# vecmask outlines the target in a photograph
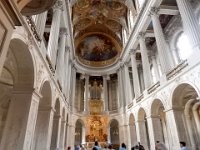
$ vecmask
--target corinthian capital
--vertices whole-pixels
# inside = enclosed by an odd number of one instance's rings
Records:
[[[53,8],[55,10],[59,9],[62,10],[63,10],[63,4],[62,0],[57,0],[54,5]]]
[[[145,32],[139,32],[138,38],[140,39],[140,38],[144,39],[145,37]]]
[[[151,7],[150,11],[150,15],[158,15],[159,9],[160,8],[155,7]]]

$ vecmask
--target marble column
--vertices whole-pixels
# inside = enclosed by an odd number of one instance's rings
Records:
[[[54,150],[58,148],[59,148],[60,136],[61,121],[61,116],[56,114],[54,114],[53,122],[53,126],[51,140],[51,145],[50,150]]]
[[[55,68],[57,52],[58,42],[59,36],[60,24],[62,9],[63,5],[62,7],[62,2],[61,0],[57,0],[53,8],[53,16],[50,32],[49,41],[47,51],[48,56],[50,60],[52,67]]]
[[[64,85],[64,92],[67,98],[69,98],[69,88],[70,84],[68,83],[70,83],[70,79],[69,79],[71,72],[71,65],[69,63],[69,58],[70,52],[68,48],[66,48],[65,51],[65,58],[64,63],[66,67],[64,69],[65,74],[64,72],[65,76],[64,74],[65,77],[64,78],[65,87]],[[67,83],[69,84],[66,84]]]
[[[90,110],[88,110],[88,106],[89,92],[89,75],[85,75],[85,96],[84,100],[85,98],[84,103],[84,111],[86,111],[86,112]]]
[[[137,139],[136,128],[135,124],[136,123],[132,124],[129,125],[130,129],[130,134],[131,142],[130,140],[131,144],[131,147],[135,146],[137,143]]]
[[[173,65],[173,60],[170,54],[169,46],[166,41],[165,38],[162,27],[161,28],[161,24],[159,18],[158,12],[158,8],[153,7],[152,9],[151,7],[151,13],[150,13],[151,15],[153,26],[155,36],[156,40],[157,47],[159,59],[161,64],[162,70],[163,73],[167,73],[171,68],[172,70],[172,68],[174,64]]]
[[[107,132],[107,140],[108,144],[111,143],[111,139],[110,130],[110,126],[108,126],[107,129],[108,129]]]
[[[130,127],[129,125],[125,125],[125,130],[126,132],[125,133],[127,138],[126,142],[127,140],[127,149],[131,149],[131,140]]]
[[[67,142],[68,138],[68,123],[66,122],[65,136],[64,143],[64,148],[67,149],[68,145],[68,140]]]
[[[125,87],[126,85],[125,89],[127,90],[125,90],[126,100],[126,105],[130,104],[132,101],[132,97],[131,84],[129,72],[128,65],[124,65],[124,69],[125,77],[124,75],[125,79]]]
[[[61,127],[60,138],[60,142],[59,147],[61,150],[65,150],[65,138],[66,134],[65,136],[66,130],[65,132],[66,128],[66,121],[64,117],[61,122]]]
[[[131,54],[131,61],[132,69],[133,83],[134,90],[135,98],[139,97],[141,93],[140,90],[140,86],[138,72],[137,64],[136,57],[136,52],[132,51]]]
[[[178,8],[179,8],[179,12],[180,12],[183,24],[184,31],[188,37],[188,38],[190,41],[193,49],[197,47],[200,48],[200,29],[198,20],[191,5],[189,0],[176,0]]]
[[[1,141],[0,149],[5,150],[13,150],[11,149],[20,150],[26,150],[30,149],[31,145],[31,141],[33,140],[34,136],[36,122],[38,110],[39,101],[40,97],[38,93],[32,90],[29,90],[25,91],[13,91],[11,100],[7,116],[7,118],[3,134]]]
[[[74,147],[75,139],[75,126],[71,125],[69,125],[69,129],[68,132],[69,130],[68,139],[68,146],[71,146],[73,148]]]
[[[85,127],[82,127],[82,135],[81,140],[82,138],[81,144],[85,144],[86,142],[86,138],[85,140],[86,134]]]
[[[155,84],[158,80],[159,82],[160,76],[158,66],[156,59],[156,57],[157,56],[153,55],[152,55],[151,59],[152,57],[152,62],[155,75]]]
[[[72,85],[71,96],[71,108],[73,111],[74,107],[75,96],[76,84],[76,68],[73,67],[72,70],[72,75],[71,73],[72,77],[72,82],[71,87]]]
[[[43,38],[43,36],[45,28],[47,17],[47,11],[46,11],[42,13],[37,15],[36,18],[35,24],[36,26],[37,31],[41,39]]]
[[[143,69],[140,61],[140,64],[138,66],[138,73],[140,84],[140,88],[141,94],[143,92],[145,88],[144,83],[143,73]]]
[[[64,62],[65,54],[66,38],[67,35],[66,30],[67,29],[64,28],[60,29],[60,40],[58,52],[57,65],[56,63],[57,69],[56,73],[57,73],[58,80],[60,80],[60,85],[61,83],[62,88],[64,88],[64,72],[63,65],[65,65]]]
[[[164,141],[163,137],[163,133],[161,124],[161,120],[160,120],[159,116],[149,116],[148,118],[147,116],[148,128],[149,132],[150,130],[149,134],[150,144],[150,149],[154,149],[155,147],[156,140],[157,141],[159,141],[163,143]]]
[[[192,122],[190,114],[185,114],[185,119],[188,132],[191,146],[191,149],[196,149],[195,139],[194,138],[193,133],[194,131],[192,126]]]
[[[144,76],[145,89],[147,89],[151,86],[152,82],[151,72],[150,67],[148,55],[147,49],[145,41],[145,33],[141,32],[139,34],[139,38],[140,48],[142,59],[143,72]]]
[[[108,93],[107,82],[108,76],[106,75],[107,76],[103,76],[103,87],[104,93],[103,91],[104,95],[104,111],[108,111]]]
[[[166,125],[168,129],[169,141],[170,145],[169,143],[169,149],[174,150],[180,149],[180,145],[179,142],[182,141],[186,141],[185,130],[183,125],[184,123],[181,116],[183,115],[183,110],[179,110],[178,108],[176,109],[170,109],[165,111],[166,117]]]
[[[139,141],[141,144],[142,145],[146,148],[144,149],[148,149],[147,135],[146,132],[145,121],[137,120],[136,123],[136,130],[138,143]]]
[[[123,81],[122,67],[120,67],[118,71],[119,81],[119,85],[120,83],[119,87],[120,99],[120,107],[124,107],[125,105],[125,98],[124,93],[125,95],[124,90],[124,81],[123,83],[124,79]]]
[[[50,108],[39,108],[38,113],[36,127],[34,135],[34,141],[32,143],[32,149],[35,150],[40,150],[38,149],[45,150],[49,150],[50,148],[51,140],[52,130],[53,120],[54,110],[51,106]]]
[[[196,102],[198,103],[195,103],[192,109],[193,110],[193,114],[197,129],[197,132],[199,140],[200,140],[200,115],[198,111],[198,110],[200,107],[200,102]]]

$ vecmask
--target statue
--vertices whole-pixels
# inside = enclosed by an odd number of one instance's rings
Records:
[[[98,86],[96,80],[95,82],[94,80],[93,85],[94,86],[90,87],[90,99],[95,99],[100,100],[101,98],[102,88],[101,84],[100,86]]]

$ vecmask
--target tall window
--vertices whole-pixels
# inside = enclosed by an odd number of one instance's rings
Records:
[[[186,59],[192,54],[192,50],[191,46],[187,37],[184,33],[181,33],[177,40],[177,45],[176,45],[178,49],[178,53],[181,60],[185,60]]]

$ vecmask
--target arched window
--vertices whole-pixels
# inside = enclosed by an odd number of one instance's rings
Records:
[[[176,45],[177,47],[179,56],[181,60],[184,60],[188,58],[192,53],[192,49],[187,36],[183,33],[181,33],[178,38],[177,41]]]

